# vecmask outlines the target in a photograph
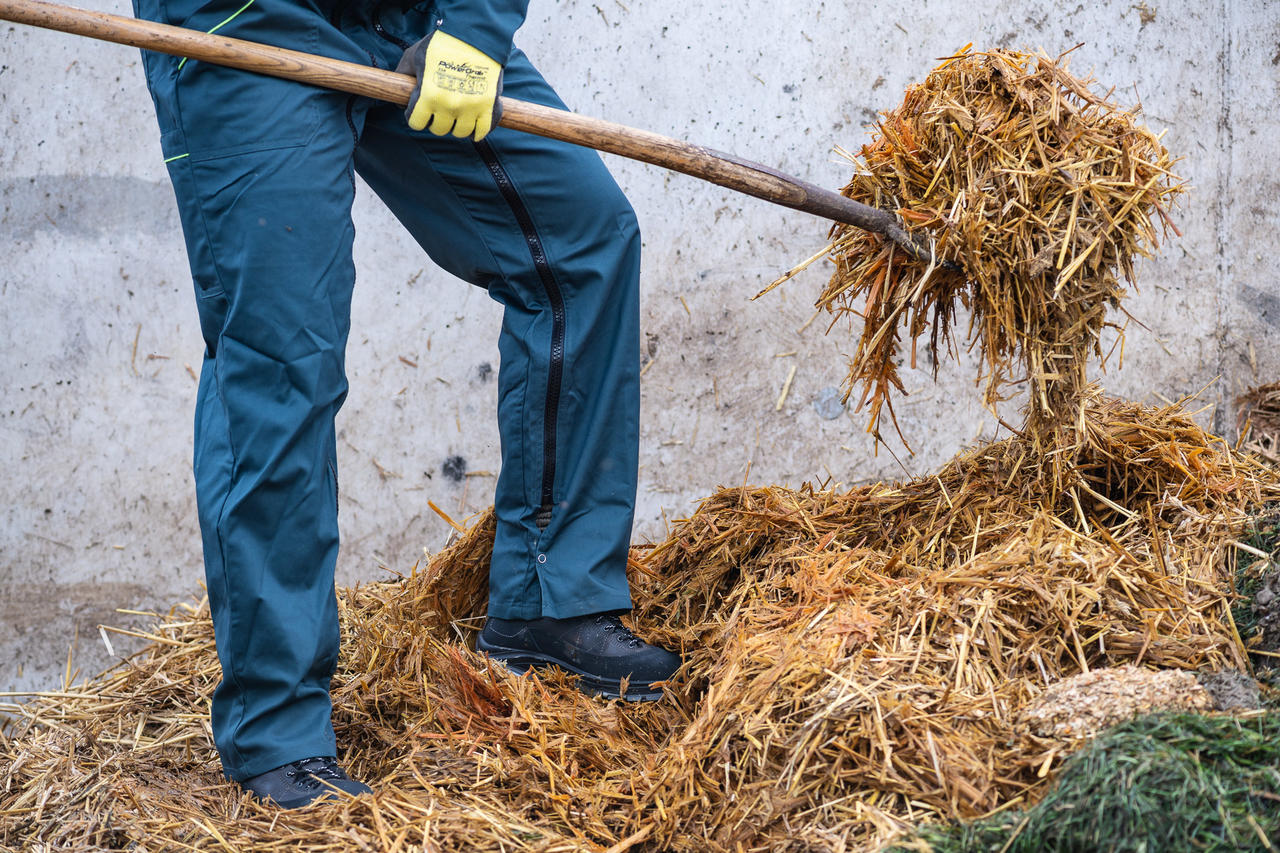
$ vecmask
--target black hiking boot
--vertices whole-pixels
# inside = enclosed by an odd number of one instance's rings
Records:
[[[357,781],[350,779],[338,765],[335,757],[314,757],[291,763],[243,781],[240,785],[261,802],[273,804],[284,809],[298,809],[321,799],[338,799],[342,793],[353,795],[371,792],[371,788]]]
[[[531,667],[554,666],[577,675],[577,689],[589,694],[635,701],[652,701],[662,698],[662,689],[652,684],[671,677],[683,662],[676,654],[645,642],[636,636],[613,614],[594,614],[567,619],[508,620],[489,617],[477,639],[476,648],[514,672],[523,673]],[[624,678],[627,682],[625,692],[620,687]]]

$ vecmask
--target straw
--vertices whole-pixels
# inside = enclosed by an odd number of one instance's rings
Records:
[[[1119,277],[1133,282],[1134,257],[1148,255],[1156,246],[1160,228],[1176,230],[1166,212],[1182,185],[1171,172],[1173,160],[1158,138],[1137,122],[1137,110],[1127,109],[1067,70],[1066,58],[1003,50],[973,53],[966,47],[909,89],[901,106],[880,114],[873,139],[855,156],[842,152],[858,169],[842,193],[857,201],[898,212],[905,227],[933,241],[938,256],[961,269],[916,261],[879,236],[840,224],[832,229],[826,254],[836,267],[817,304],[862,329],[845,384],[845,396],[868,408],[868,431],[880,439],[884,414],[897,426],[892,399],[906,390],[899,372],[904,362],[915,368],[921,338],[925,335],[935,363],[957,354],[960,337],[979,350],[985,403],[994,410],[1012,385],[1027,384],[1029,429],[1034,437],[1080,418],[1077,405],[1090,358],[1103,358],[1100,338],[1127,291]],[[967,313],[969,332],[957,335],[955,327]]]
[[[342,764],[375,787],[376,796],[285,814],[257,806],[222,778],[209,733],[208,706],[220,673],[204,602],[159,615],[146,648],[89,684],[8,704],[0,745],[0,847],[282,850],[621,850],[730,851],[867,849],[922,821],[974,817],[1040,798],[1069,754],[1060,741],[1020,726],[1018,713],[1061,679],[1124,663],[1152,669],[1246,668],[1245,651],[1230,624],[1231,582],[1228,558],[1253,508],[1280,497],[1280,476],[1205,432],[1184,411],[1108,400],[1092,389],[1081,403],[1082,427],[1039,457],[1025,436],[973,447],[930,476],[842,491],[745,486],[718,490],[658,543],[632,552],[634,623],[644,636],[680,650],[687,662],[658,704],[611,703],[577,693],[563,674],[513,676],[469,650],[484,610],[494,521],[486,514],[420,572],[340,592],[343,652],[332,688]],[[1056,488],[1047,459],[1069,459],[1073,488]]]

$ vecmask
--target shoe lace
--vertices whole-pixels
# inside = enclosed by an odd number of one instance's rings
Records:
[[[337,764],[336,757],[314,757],[291,763],[285,773],[286,777],[296,780],[295,784],[307,790],[316,788],[328,781],[345,781],[347,777]]]
[[[646,643],[635,635],[616,615],[602,614],[595,617],[597,623],[602,625],[605,632],[615,634],[632,648],[640,648]]]

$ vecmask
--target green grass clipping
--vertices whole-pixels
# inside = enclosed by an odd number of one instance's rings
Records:
[[[1006,812],[973,823],[929,824],[887,850],[941,853],[1039,853],[1043,851],[1160,853],[1164,851],[1280,851],[1280,713],[1242,717],[1177,714],[1142,717],[1108,730],[1069,759],[1052,790],[1038,804],[1023,812]]]

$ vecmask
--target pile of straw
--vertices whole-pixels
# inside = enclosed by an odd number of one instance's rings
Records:
[[[51,846],[160,849],[349,850],[865,850],[919,821],[976,816],[1037,799],[1065,759],[1062,746],[1018,724],[1018,712],[1054,682],[1084,671],[1127,662],[1155,668],[1244,668],[1246,655],[1230,621],[1230,547],[1251,508],[1280,496],[1280,476],[1203,432],[1181,410],[1144,408],[1090,394],[1072,442],[1049,450],[1074,461],[1075,484],[1059,489],[1028,439],[1016,437],[966,451],[931,477],[837,492],[740,487],[715,493],[656,546],[633,551],[634,618],[642,634],[681,650],[688,661],[662,702],[634,706],[584,697],[556,675],[513,677],[467,649],[483,607],[492,525],[485,518],[419,574],[342,593],[343,654],[334,684],[335,717],[344,765],[376,787],[376,797],[281,814],[250,803],[221,779],[207,725],[208,700],[218,673],[206,608],[179,608],[149,634],[150,646],[89,685],[12,706],[0,743],[0,847]]]
[[[882,414],[893,416],[892,394],[905,391],[899,374],[905,337],[910,339],[910,365],[916,367],[918,339],[926,332],[938,360],[957,347],[951,331],[962,305],[969,313],[969,339],[978,346],[984,367],[986,404],[994,408],[1009,383],[1030,382],[1029,420],[1037,437],[1053,425],[1079,421],[1076,405],[1090,357],[1103,355],[1099,337],[1126,290],[1117,276],[1133,281],[1133,257],[1148,254],[1158,243],[1154,217],[1176,232],[1166,213],[1172,197],[1182,190],[1169,154],[1155,135],[1137,123],[1135,115],[1066,70],[1066,60],[1008,50],[972,53],[967,48],[939,65],[922,83],[909,89],[901,106],[880,115],[874,139],[852,160],[859,170],[842,192],[853,200],[898,212],[905,226],[935,244],[937,257],[962,269],[917,261],[879,236],[848,226],[834,226],[826,252],[836,269],[817,303],[830,311],[856,316],[863,328],[846,383],[846,401],[861,384],[860,406],[869,403],[869,431],[879,436]]]
[[[1280,381],[1251,388],[1237,399],[1238,424],[1244,443],[1244,449],[1255,454],[1274,465],[1280,465]]]

